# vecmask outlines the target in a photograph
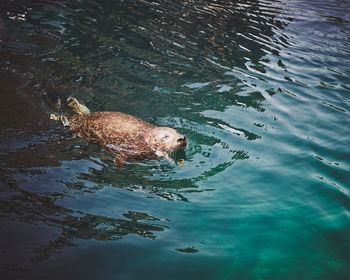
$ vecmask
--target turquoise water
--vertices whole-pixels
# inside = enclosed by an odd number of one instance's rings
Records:
[[[0,83],[1,87],[0,122],[0,279],[141,279],[350,279],[350,172],[350,1],[344,1],[128,1],[76,1],[6,1],[0,4]],[[130,163],[123,169],[113,166],[113,156],[98,146],[75,137],[58,123],[48,120],[58,101],[72,95],[95,111],[111,110],[129,113],[155,124],[174,127],[190,139],[184,154],[176,155],[186,159],[182,168],[164,159]]]

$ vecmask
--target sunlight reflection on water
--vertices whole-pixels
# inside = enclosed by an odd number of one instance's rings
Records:
[[[3,99],[0,105],[0,210],[1,232],[0,277],[5,278],[43,278],[48,271],[55,279],[98,278],[102,271],[107,278],[157,279],[290,279],[345,279],[349,272],[349,172],[349,79],[349,4],[345,1],[216,1],[72,1],[68,3],[49,1],[6,1],[0,4],[0,81]],[[128,163],[124,169],[113,166],[113,156],[102,148],[77,137],[57,123],[49,120],[49,113],[57,111],[57,104],[72,95],[94,111],[112,110],[132,114],[154,124],[174,127],[189,138],[184,165],[180,167],[163,160]],[[68,263],[78,270],[62,270]]]

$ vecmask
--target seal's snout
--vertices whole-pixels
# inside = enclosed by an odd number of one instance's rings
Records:
[[[184,136],[180,135],[180,136],[177,140],[178,146],[179,148],[183,148],[187,146],[188,142],[187,138]]]

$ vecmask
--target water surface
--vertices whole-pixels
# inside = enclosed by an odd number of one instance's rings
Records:
[[[350,221],[349,217],[350,173],[350,100],[350,1],[223,1],[43,1],[6,1],[0,4],[0,82],[1,86],[0,129],[0,275],[2,279],[68,279],[349,279]],[[74,96],[93,111],[120,111],[134,115],[154,124],[174,127],[189,138],[189,145],[180,157],[185,157],[184,166],[177,166],[164,159],[129,163],[123,169],[113,166],[113,156],[102,148],[79,138],[48,117],[69,96]]]

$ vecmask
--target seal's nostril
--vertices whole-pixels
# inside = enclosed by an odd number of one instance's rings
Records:
[[[177,141],[180,142],[186,142],[186,137],[184,136],[180,138],[179,137]]]

